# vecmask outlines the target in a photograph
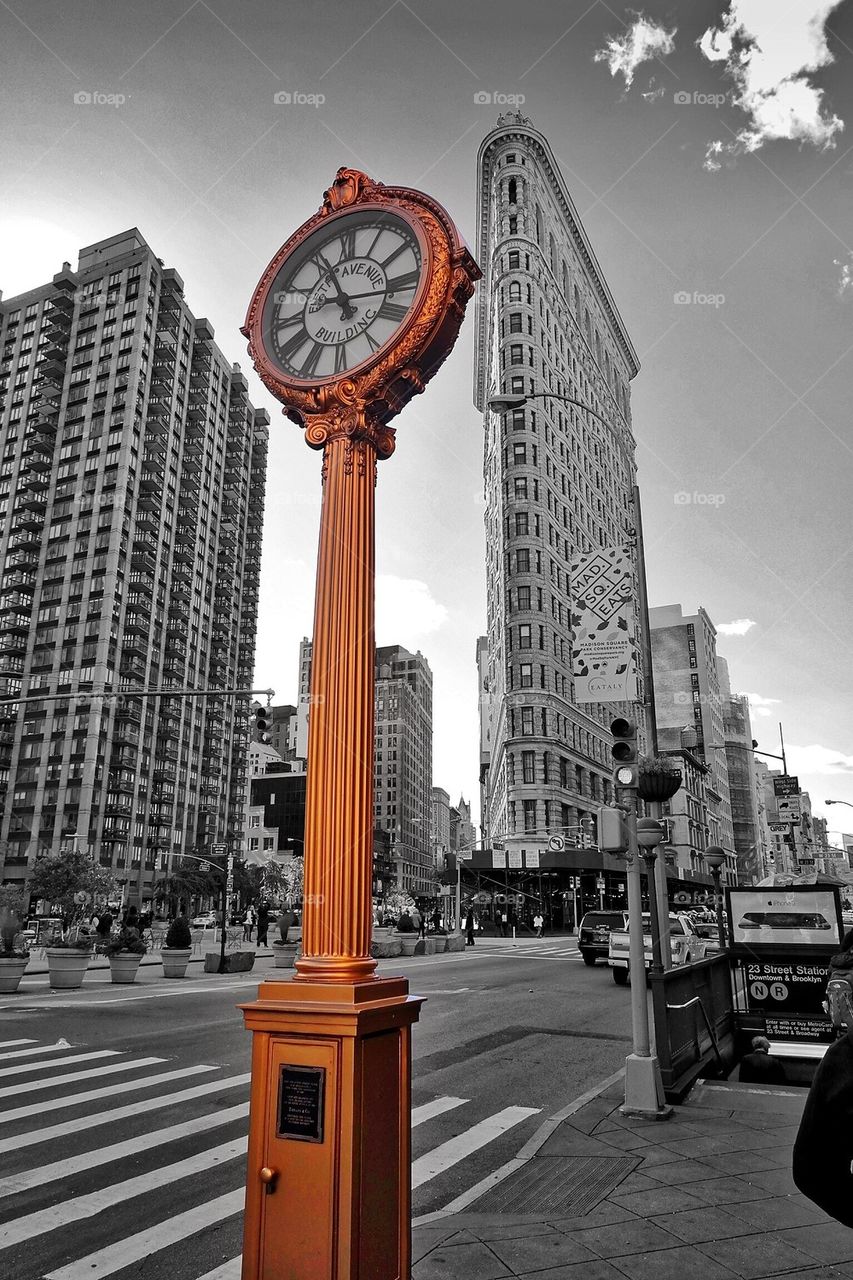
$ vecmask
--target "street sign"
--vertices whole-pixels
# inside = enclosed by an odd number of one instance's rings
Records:
[[[605,888],[605,881],[602,877],[598,877],[595,883],[596,885],[596,889],[601,890]]]
[[[801,857],[797,859],[798,865],[803,866],[815,866],[815,858]]]
[[[213,856],[221,857],[225,855],[227,847],[225,843],[217,843],[212,846],[212,852]]]
[[[779,797],[790,797],[799,795],[800,789],[798,776],[792,775],[783,775],[773,779],[774,796]]]
[[[558,835],[554,835],[548,838],[548,850],[552,852],[562,852],[565,847],[565,841],[563,837]]]
[[[462,862],[473,861],[473,850],[458,850],[456,853],[457,860]]]

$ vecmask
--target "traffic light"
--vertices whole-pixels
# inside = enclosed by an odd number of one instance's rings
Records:
[[[259,743],[269,743],[270,739],[271,714],[269,707],[257,706],[254,712],[254,731],[255,741]]]
[[[637,788],[639,778],[639,766],[636,723],[617,716],[611,723],[610,728],[613,739],[611,750],[611,756],[613,763],[613,780],[616,787],[627,788]]]
[[[628,830],[626,825],[624,812],[620,808],[609,806],[600,806],[598,812],[598,829],[599,849],[614,853],[623,853],[627,851],[629,846]]]

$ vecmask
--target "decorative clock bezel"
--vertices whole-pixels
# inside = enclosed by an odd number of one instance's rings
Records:
[[[380,457],[392,452],[394,431],[386,425],[414,394],[420,392],[451,350],[480,270],[442,206],[423,193],[409,188],[385,186],[357,170],[342,167],[324,197],[323,206],[288,238],[269,263],[252,297],[242,332],[249,340],[249,352],[260,378],[294,421],[306,428],[306,442],[319,449],[333,436],[370,437]],[[355,211],[393,212],[413,228],[423,251],[422,278],[406,320],[376,354],[350,370],[321,382],[300,379],[287,375],[263,341],[263,313],[270,292],[284,262],[319,228]]]

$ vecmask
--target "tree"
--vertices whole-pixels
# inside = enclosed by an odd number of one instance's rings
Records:
[[[86,850],[74,849],[61,852],[41,852],[37,856],[28,886],[31,897],[44,899],[61,912],[64,930],[80,922],[94,903],[115,895],[118,890],[117,883],[109,870],[98,865]]]
[[[281,868],[281,886],[287,903],[291,908],[302,907],[304,891],[304,859],[300,857],[294,857],[286,865]]]

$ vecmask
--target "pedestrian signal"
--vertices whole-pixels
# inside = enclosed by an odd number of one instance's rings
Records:
[[[598,811],[598,830],[599,848],[612,853],[623,853],[627,851],[629,846],[628,835],[624,812],[617,807],[601,806]]]

